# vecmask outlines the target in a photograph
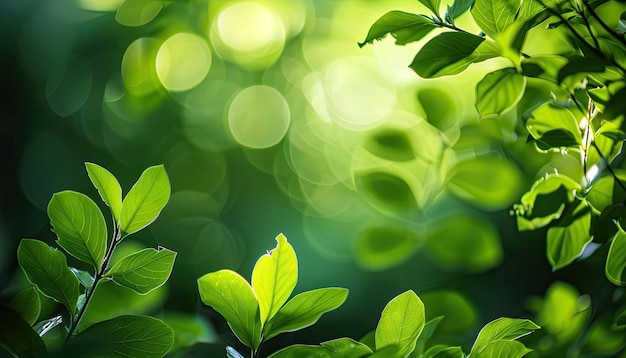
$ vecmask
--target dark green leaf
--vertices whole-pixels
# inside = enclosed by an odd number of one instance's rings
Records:
[[[521,358],[533,350],[526,348],[524,344],[516,341],[497,341],[489,344],[481,351],[471,357],[480,358]]]
[[[19,292],[11,299],[7,305],[10,308],[20,315],[20,317],[31,325],[34,324],[39,316],[41,308],[41,302],[37,291],[34,287],[30,287]]]
[[[122,206],[122,190],[120,185],[116,178],[106,169],[96,164],[87,162],[85,164],[88,175],[93,184],[98,191],[102,199],[110,208],[116,223],[119,223]]]
[[[20,317],[18,313],[7,307],[0,305],[0,317],[2,317],[2,324],[0,324],[0,344],[11,354],[21,357],[33,357],[45,350],[45,346],[43,341],[39,335],[31,328],[30,324]]]
[[[472,63],[483,61],[490,58],[496,57],[498,54],[493,48],[490,43],[486,42],[484,38],[470,34],[461,32],[444,32],[427,42],[418,53],[410,66],[419,76],[426,78],[432,78],[441,76],[458,74],[464,70]]]
[[[509,68],[505,68],[488,74],[479,82],[476,88],[476,107],[481,117],[486,118],[499,116],[514,108],[520,100],[524,93],[526,82],[526,77],[517,73],[515,69]]]
[[[267,324],[264,329],[264,339],[267,340],[281,333],[295,331],[312,325],[319,320],[322,314],[340,307],[346,299],[348,294],[348,290],[343,288],[322,288],[300,293],[287,302]]]
[[[373,352],[366,345],[348,338],[339,338],[337,339],[321,343],[319,346],[307,345],[293,345],[280,350],[270,355],[268,358],[299,358],[304,357],[327,358],[358,358],[368,356]]]
[[[399,349],[398,356],[404,357],[411,353],[415,348],[417,339],[424,328],[425,322],[425,316],[424,305],[417,295],[411,289],[393,298],[384,308],[377,326],[375,335],[376,349],[379,350],[388,346],[398,346]]]
[[[80,349],[85,356],[94,357],[162,357],[168,352],[174,341],[174,332],[162,321],[153,317],[126,315],[93,324],[78,334],[68,347],[73,351]]]
[[[493,38],[504,31],[514,20],[522,2],[518,0],[475,0],[471,10],[472,16],[483,32]]]
[[[167,249],[159,246],[159,249],[147,248],[125,257],[120,260],[106,273],[106,277],[110,277],[115,283],[132,289],[140,294],[146,294],[155,289],[163,285],[169,277],[173,268],[176,252]]]
[[[374,40],[379,40],[389,33],[396,39],[396,45],[404,45],[411,42],[419,41],[432,30],[437,27],[431,19],[423,15],[412,14],[400,11],[390,11],[377,20],[371,27],[365,40],[358,45],[362,47],[368,43],[373,43]]]
[[[568,61],[559,71],[557,77],[557,82],[563,82],[567,77],[572,76],[579,74],[583,74],[585,75],[589,73],[599,72],[604,72],[606,66],[600,61],[581,56],[574,56],[569,58],[568,57]]]
[[[618,231],[612,240],[606,262],[605,271],[607,277],[613,284],[621,286],[626,285],[626,233],[622,228],[618,226]]]
[[[484,350],[489,344],[500,341],[506,341],[515,340],[531,333],[541,328],[528,319],[519,319],[502,317],[488,323],[481,329],[471,350],[471,354],[478,354]]]
[[[470,9],[474,2],[474,0],[455,0],[452,5],[448,9],[446,13],[446,19],[452,19],[452,20],[456,19]]]
[[[364,229],[357,233],[355,251],[356,257],[360,264],[368,269],[375,270],[383,270],[391,267],[396,266],[405,261],[422,245],[423,239],[414,228],[408,225],[394,221],[387,222],[378,222],[371,225],[367,225]]]
[[[35,285],[41,293],[66,306],[71,313],[75,314],[76,305],[79,294],[79,282],[72,273],[67,265],[65,256],[61,251],[51,248],[46,244],[41,241],[29,239],[22,239],[19,245],[17,254],[19,263],[29,281]]]
[[[210,343],[219,341],[219,338],[213,327],[205,317],[192,313],[176,312],[168,311],[163,315],[162,319],[174,332],[174,342],[171,351],[184,350],[201,343]]]
[[[419,354],[423,353],[426,346],[426,342],[432,337],[439,323],[445,316],[439,316],[432,319],[425,323],[425,325],[422,331],[417,340],[415,350],[413,354]]]
[[[605,109],[603,113],[604,117],[609,120],[614,119],[619,117],[623,117],[626,112],[626,101],[622,100],[626,97],[626,87],[623,87],[610,97],[609,102],[605,105]]]
[[[148,168],[143,172],[138,180],[133,186],[123,201],[120,217],[120,225],[121,231],[125,234],[132,234],[144,228],[156,219],[161,211],[169,200],[171,190],[169,180],[163,165],[159,165]]]
[[[591,214],[588,208],[582,207],[572,213],[572,217],[567,219],[563,226],[559,226],[551,227],[547,233],[547,252],[548,260],[555,271],[568,265],[580,256],[587,245],[594,239],[590,233],[591,219]]]
[[[203,303],[213,308],[226,319],[229,325],[239,340],[255,351],[260,344],[261,334],[261,323],[258,303],[250,284],[236,272],[229,270],[221,270],[219,271],[206,274],[198,279],[198,284],[200,296]]]
[[[54,328],[59,325],[63,322],[63,317],[60,315],[49,319],[41,321],[34,325],[33,324],[33,329],[38,335],[43,337],[45,334],[49,332]]]
[[[106,251],[107,239],[107,231],[105,219],[96,204],[88,197],[83,194],[72,191],[63,191],[53,195],[47,209],[53,230],[58,236],[57,243],[71,255],[84,262],[89,264],[99,270]]]

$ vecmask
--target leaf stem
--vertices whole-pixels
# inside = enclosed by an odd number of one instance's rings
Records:
[[[82,319],[100,281],[103,279],[106,272],[113,253],[117,245],[121,240],[121,231],[119,225],[114,225],[113,236],[110,244],[107,249],[100,268],[96,273],[93,284],[87,290],[85,294],[85,301],[72,323],[65,339],[64,344],[67,344],[78,327]]]

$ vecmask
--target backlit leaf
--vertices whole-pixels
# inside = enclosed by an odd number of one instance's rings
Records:
[[[531,333],[541,328],[528,319],[519,319],[504,317],[502,317],[488,323],[481,329],[471,350],[471,354],[478,354],[484,350],[489,345],[495,342],[502,341],[508,341],[515,340]]]
[[[462,32],[444,32],[435,37],[425,44],[415,57],[410,67],[420,76],[426,78],[432,78],[441,76],[458,74],[464,70],[472,63],[483,61],[490,58],[496,57],[498,54],[483,38],[475,35]],[[485,47],[480,45],[486,43]]]
[[[348,290],[343,288],[322,288],[304,292],[295,296],[282,307],[273,318],[268,321],[264,329],[264,339],[267,340],[281,333],[295,331],[312,325],[325,313],[335,309],[342,305],[346,299],[348,294]]]
[[[419,0],[419,2],[426,6],[433,14],[438,16],[439,12],[439,9],[441,0]]]
[[[283,234],[279,234],[276,238],[277,246],[266,254],[260,257],[253,268],[251,284],[258,301],[260,310],[260,317],[262,326],[276,314],[288,299],[296,285],[298,277],[298,271],[297,258],[293,247],[288,243],[287,239]]]
[[[7,307],[0,305],[0,317],[2,317],[2,324],[0,324],[0,343],[10,354],[20,357],[26,357],[37,356],[37,352],[42,353],[45,349],[44,341],[18,313]]]
[[[78,334],[68,347],[75,351],[78,347],[85,356],[94,357],[162,357],[168,352],[174,341],[174,331],[162,321],[153,317],[126,315],[93,324]]]
[[[516,14],[522,3],[518,0],[475,0],[471,10],[472,16],[483,32],[493,38],[495,38],[497,34],[502,33],[509,25],[515,21]]]
[[[102,199],[110,208],[116,222],[119,223],[122,206],[122,190],[120,185],[115,176],[106,169],[96,164],[87,162],[85,164],[88,175],[90,179],[100,195]]]
[[[397,296],[388,303],[383,310],[375,334],[376,349],[379,350],[387,346],[397,345],[399,349],[398,355],[403,357],[411,353],[415,348],[417,339],[425,326],[425,312],[423,303],[413,291],[409,290]]]
[[[110,277],[113,281],[119,285],[130,288],[140,294],[146,294],[164,284],[170,276],[176,256],[176,252],[167,249],[159,246],[159,249],[147,248],[125,257],[120,260],[106,273],[106,277]]]
[[[236,272],[229,270],[221,270],[206,274],[198,279],[198,284],[200,296],[203,303],[213,308],[226,319],[229,325],[239,340],[255,351],[260,344],[261,326],[259,307],[257,300],[250,284]]]
[[[373,41],[382,39],[385,35],[390,34],[395,38],[397,45],[404,45],[408,43],[418,41],[428,34],[431,30],[437,27],[431,19],[423,15],[413,14],[400,11],[390,11],[377,20],[371,27],[366,38],[359,46],[362,47],[368,43],[373,43]]]
[[[38,293],[34,287],[30,287],[17,293],[9,302],[7,306],[19,314],[22,319],[26,321],[29,325],[33,325],[39,316],[41,308],[41,302]]]
[[[106,251],[107,239],[107,231],[105,219],[96,204],[86,195],[72,191],[62,191],[53,195],[47,209],[53,230],[58,238],[57,243],[71,255],[82,261],[91,265],[99,270]]]
[[[42,294],[54,300],[63,304],[74,315],[76,306],[79,294],[79,282],[72,273],[67,265],[65,255],[59,250],[53,249],[43,242],[38,240],[26,239],[22,239],[19,245],[17,254],[19,264],[30,282],[34,284]]]
[[[533,350],[525,348],[525,345],[517,341],[497,341],[489,344],[481,351],[471,356],[473,357],[478,358],[521,358]]]
[[[169,180],[163,165],[158,165],[146,169],[124,199],[120,216],[120,225],[121,231],[125,234],[132,234],[144,228],[156,219],[161,211],[169,200],[171,190]]]
[[[612,240],[606,262],[605,271],[607,278],[614,284],[622,286],[626,285],[626,232],[619,226],[618,231]]]
[[[412,355],[424,353],[424,350],[426,346],[426,342],[432,337],[436,329],[440,322],[445,316],[439,316],[432,319],[425,323],[425,325],[423,329],[416,342],[416,348]]]
[[[293,345],[280,350],[270,355],[268,358],[299,358],[304,357],[327,358],[336,358],[340,357],[345,358],[358,358],[368,356],[372,353],[371,349],[365,345],[349,338],[340,338],[321,343],[319,346],[309,345]]]
[[[511,110],[519,101],[524,93],[526,82],[526,77],[517,73],[513,68],[505,68],[487,74],[478,84],[476,88],[476,107],[481,117],[486,118],[499,116]]]
[[[547,252],[548,260],[554,270],[562,268],[568,265],[581,255],[585,247],[594,239],[590,233],[591,218],[591,214],[588,209],[583,207],[572,213],[573,221],[567,220],[563,226],[559,226],[551,227],[547,233]]]
[[[536,139],[544,141],[548,145],[555,148],[571,146],[577,147],[581,145],[582,141],[582,137],[580,131],[578,122],[574,114],[567,109],[556,105],[552,103],[547,103],[542,105],[532,112],[532,118],[528,119],[526,126],[531,135]],[[551,137],[547,134],[557,132],[562,132],[565,137]]]

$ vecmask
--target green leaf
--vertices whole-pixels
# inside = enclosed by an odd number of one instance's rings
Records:
[[[93,285],[94,281],[94,277],[88,272],[71,267],[69,268],[76,277],[80,283],[82,285],[86,288],[90,288]]]
[[[398,265],[411,257],[424,241],[416,231],[414,227],[395,221],[379,222],[367,226],[357,234],[355,252],[358,262],[364,267],[371,270],[383,270]]]
[[[498,55],[484,38],[475,35],[462,32],[444,32],[433,38],[427,43],[422,48],[415,57],[410,67],[420,76],[424,78],[431,78],[457,74],[463,71],[472,63],[480,62]],[[484,42],[486,46],[481,46]]]
[[[206,274],[198,279],[200,297],[203,303],[213,308],[226,319],[231,328],[240,341],[253,350],[257,349],[260,343],[261,329],[260,313],[259,305],[252,288],[247,281],[236,272],[229,270],[221,270],[219,271]]]
[[[9,302],[7,306],[19,314],[22,319],[26,321],[30,325],[34,324],[39,316],[41,308],[41,302],[39,296],[35,287],[30,287],[17,293]]]
[[[71,255],[82,261],[91,265],[99,270],[106,251],[107,239],[107,231],[105,219],[96,204],[86,195],[72,191],[62,191],[53,195],[47,209],[53,230],[58,237],[57,243]]]
[[[519,319],[504,317],[502,317],[488,323],[481,329],[473,346],[470,355],[474,354],[478,354],[484,350],[489,345],[495,342],[502,341],[508,341],[515,340],[531,333],[540,328],[538,325],[527,319]]]
[[[212,326],[205,317],[192,313],[176,312],[168,311],[163,315],[162,319],[174,332],[174,343],[171,349],[172,353],[174,351],[187,349],[197,344],[217,342],[220,339]]]
[[[67,265],[65,255],[59,250],[53,249],[43,242],[38,240],[26,239],[22,239],[19,245],[17,254],[19,264],[30,282],[34,284],[41,293],[50,298],[63,304],[74,316],[79,293],[79,282],[72,273]]]
[[[2,317],[2,324],[0,324],[0,343],[10,354],[22,357],[38,356],[37,352],[45,351],[45,346],[43,341],[39,335],[31,328],[30,324],[23,319],[18,313],[7,307],[0,305],[0,317]]]
[[[431,19],[423,15],[412,14],[400,11],[390,11],[377,20],[371,27],[365,40],[359,44],[360,48],[364,46],[368,43],[373,43],[374,40],[379,40],[390,33],[395,39],[397,45],[404,45],[411,42],[419,41],[432,30],[437,27]]]
[[[606,262],[605,271],[607,277],[613,284],[621,286],[626,285],[626,233],[618,224],[618,231],[612,240]]]
[[[574,114],[567,109],[556,105],[552,103],[545,103],[532,112],[533,118],[528,119],[526,126],[529,132],[535,139],[543,141],[547,146],[558,149],[561,147],[579,147],[582,142],[582,138],[578,122]],[[550,133],[560,133],[560,136],[551,136]]]
[[[626,32],[626,11],[625,11],[621,13],[618,23],[618,29],[620,33],[620,34],[624,35]]]
[[[42,337],[47,333],[49,332],[57,326],[63,323],[63,317],[60,315],[39,322],[34,325],[33,324],[33,329],[38,335]]]
[[[119,223],[122,206],[122,190],[120,185],[115,176],[106,169],[94,163],[86,162],[85,164],[88,175],[94,186],[98,191],[103,201],[110,207],[112,215],[117,223]]]
[[[441,0],[419,0],[420,4],[421,3],[429,9],[433,14],[434,15],[438,17],[440,5]]]
[[[484,33],[493,38],[498,34],[502,33],[509,25],[515,21],[515,17],[520,7],[521,3],[519,0],[475,0],[471,10],[471,13],[475,21]]]
[[[120,216],[120,227],[122,232],[127,235],[134,233],[144,228],[156,219],[161,211],[169,200],[171,190],[168,177],[163,165],[158,165],[146,169],[124,199]]]
[[[524,344],[516,341],[497,341],[489,344],[481,351],[471,356],[477,358],[522,358],[533,350],[526,348]]]
[[[397,212],[409,211],[418,208],[418,203],[411,187],[406,180],[394,172],[390,172],[381,170],[364,170],[355,172],[355,183],[357,190],[363,192],[368,199],[390,211]]]
[[[546,292],[545,299],[535,302],[536,320],[548,334],[555,337],[557,341],[566,342],[570,342],[578,337],[585,328],[591,313],[591,306],[589,300],[583,300],[579,292],[572,286],[564,282],[558,281],[550,285]]]
[[[393,161],[409,161],[416,158],[412,144],[412,139],[405,129],[386,128],[371,132],[374,132],[372,134],[364,144],[365,149],[371,153],[381,158]]]
[[[403,357],[411,353],[415,348],[417,339],[425,326],[425,314],[424,305],[414,291],[410,290],[397,296],[388,303],[383,310],[375,333],[376,349],[379,350],[387,346],[396,345],[400,348],[398,355]]]
[[[585,247],[592,241],[593,237],[590,233],[591,221],[591,213],[586,207],[582,206],[572,214],[571,219],[566,217],[566,221],[560,226],[551,227],[547,233],[547,252],[548,260],[555,271],[568,265],[576,259],[582,254]]]
[[[470,9],[474,2],[474,0],[455,0],[452,5],[448,9],[445,17],[448,21],[456,19]]]
[[[244,358],[244,356],[233,348],[229,346],[226,347],[227,354],[227,358]]]
[[[461,348],[457,346],[451,347],[446,346],[442,345],[437,345],[432,347],[424,354],[423,358],[464,358],[465,355]]]
[[[426,346],[426,342],[432,337],[436,329],[440,322],[445,316],[439,316],[432,319],[425,323],[424,327],[416,342],[416,346],[415,350],[413,354],[417,353],[419,354],[423,353]]]
[[[319,346],[309,345],[293,345],[280,350],[270,355],[268,358],[299,358],[304,357],[327,358],[358,358],[368,356],[372,353],[371,349],[365,345],[349,338],[339,338],[333,340],[321,343]]]
[[[279,234],[276,238],[277,246],[266,254],[260,257],[253,268],[251,284],[259,304],[261,324],[263,325],[275,315],[288,299],[296,285],[298,277],[298,271],[297,258],[293,247],[288,243],[287,239],[283,234]]]
[[[94,357],[162,357],[168,352],[174,341],[174,331],[162,321],[153,317],[145,316],[126,315],[93,324],[78,334],[67,347],[73,351],[79,349],[85,356]]]
[[[264,339],[267,340],[281,333],[295,331],[312,325],[320,319],[321,315],[337,308],[345,302],[348,294],[348,290],[343,288],[322,288],[300,293],[287,302],[267,324],[264,329]]]
[[[176,256],[176,252],[170,250],[159,246],[158,250],[153,248],[147,248],[123,258],[119,261],[107,272],[105,276],[110,278],[119,285],[127,287],[132,289],[139,294],[146,294],[163,285],[167,280],[171,274]]]
[[[514,108],[523,96],[526,84],[526,77],[517,73],[515,69],[511,68],[505,68],[487,74],[478,84],[476,88],[476,107],[479,113],[482,118],[497,117],[509,111]]]

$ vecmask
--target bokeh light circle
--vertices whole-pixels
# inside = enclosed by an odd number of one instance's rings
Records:
[[[228,115],[228,121],[230,130],[234,138],[241,144],[247,147],[254,148],[267,148],[277,144],[286,135],[290,122],[290,109],[284,97],[276,90],[270,87],[261,85],[255,85],[247,88],[238,93],[232,102],[230,108]]]
[[[165,88],[171,91],[183,91],[188,90],[196,86],[203,81],[209,71],[211,65],[212,59],[211,53],[205,40],[197,35],[189,33],[178,33],[165,40],[159,49],[156,59],[156,71],[159,79]]]
[[[130,44],[126,50],[122,59],[121,70],[123,81],[128,91],[137,95],[144,95],[154,91],[158,88],[158,80],[156,77],[154,62],[158,48],[158,43],[157,39],[144,37],[136,40]]]

